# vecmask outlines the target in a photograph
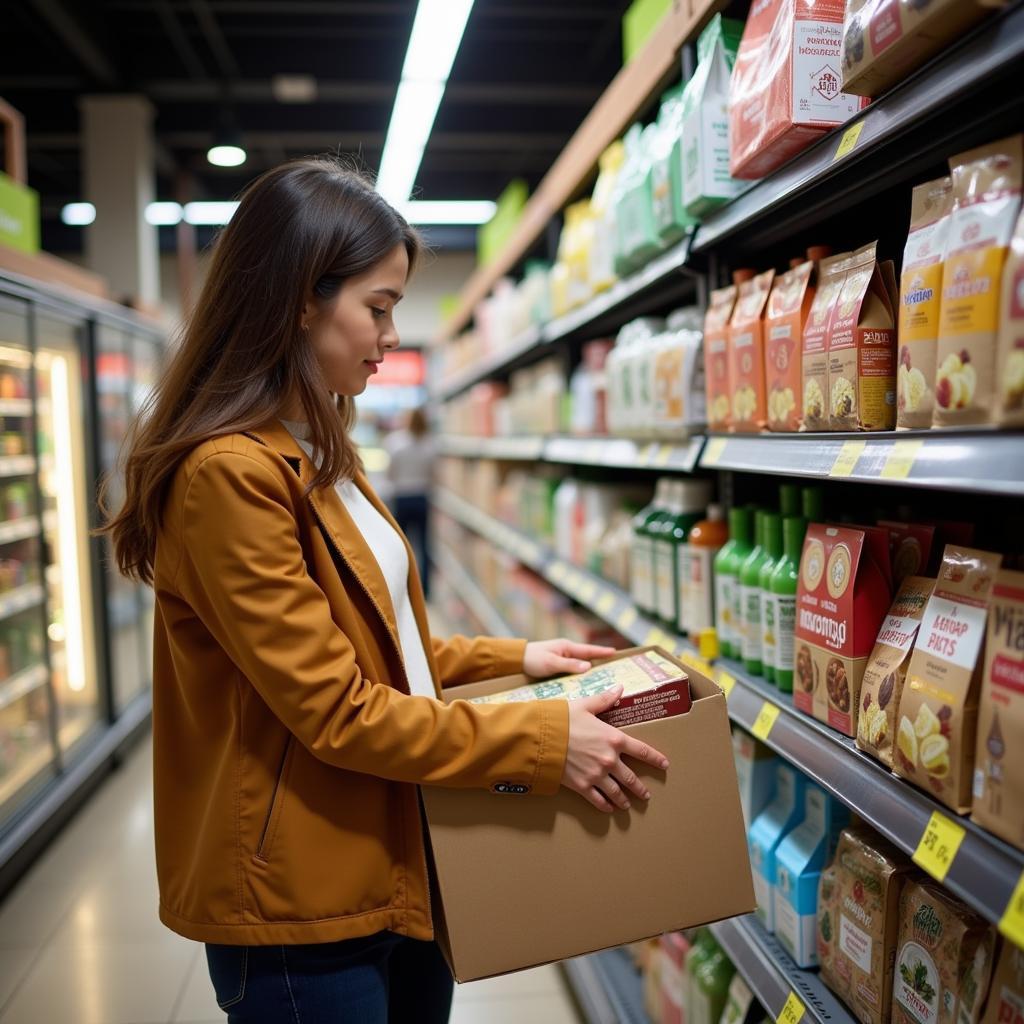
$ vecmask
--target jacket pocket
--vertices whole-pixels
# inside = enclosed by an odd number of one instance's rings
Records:
[[[280,820],[292,758],[294,737],[289,735],[284,749],[261,834],[255,852],[256,859],[266,863],[269,859]]]

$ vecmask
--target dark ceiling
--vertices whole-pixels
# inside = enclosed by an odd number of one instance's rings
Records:
[[[42,194],[45,247],[68,250],[79,233],[61,227],[57,215],[63,203],[80,199],[78,96],[92,92],[140,92],[156,107],[158,199],[175,198],[175,183],[182,170],[193,175],[193,198],[228,199],[257,173],[290,157],[328,150],[354,154],[372,171],[379,161],[416,6],[415,0],[5,0],[1,3],[5,41],[0,94],[27,116],[29,183]],[[621,18],[629,0],[476,0],[420,170],[416,191],[422,199],[495,198],[514,176],[536,185],[621,64]],[[226,102],[230,107],[250,156],[245,165],[232,169],[211,168],[204,157]],[[271,77],[282,74],[313,75],[317,85],[316,101],[301,105],[275,100]]]

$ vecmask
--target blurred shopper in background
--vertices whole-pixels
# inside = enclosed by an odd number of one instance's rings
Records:
[[[396,521],[413,546],[425,596],[430,599],[430,547],[429,494],[431,488],[436,451],[425,409],[419,408],[408,413],[405,426],[389,436],[385,443],[390,459],[387,474],[392,490],[392,508]]]

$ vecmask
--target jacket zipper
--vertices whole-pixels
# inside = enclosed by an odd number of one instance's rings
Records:
[[[290,751],[292,740],[289,734],[280,763],[266,816],[254,856],[261,860],[267,860],[264,852],[279,793],[282,783],[287,760]]]

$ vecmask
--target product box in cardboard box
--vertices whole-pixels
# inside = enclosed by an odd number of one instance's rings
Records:
[[[994,420],[1002,426],[1024,426],[1024,209],[1017,221],[1004,269],[997,348],[997,395]]]
[[[945,550],[940,573],[919,629],[899,706],[893,771],[926,790],[959,814],[970,811],[979,700],[989,601],[1002,555],[949,545]]]
[[[808,431],[825,431],[830,427],[827,344],[830,328],[852,254],[841,252],[820,262],[817,289],[803,331],[801,368],[803,384],[803,399],[802,406],[803,428]]]
[[[846,121],[863,107],[865,100],[840,92],[840,54],[844,8],[842,0],[756,0],[750,11],[733,72],[729,97],[730,173],[743,180],[763,177],[832,129]]]
[[[752,911],[754,898],[724,695],[711,679],[687,669],[693,703],[687,714],[626,727],[624,731],[664,753],[672,765],[666,773],[633,764],[652,794],[650,802],[614,816],[597,811],[576,793],[563,789],[551,798],[424,786],[422,791],[442,905],[435,908],[438,937],[455,977],[462,982],[524,969]],[[524,676],[514,676],[445,690],[445,701],[489,695],[529,683]],[[640,648],[618,655],[654,652],[672,661],[660,648]],[[680,843],[684,835],[700,835],[700,843]]]
[[[1002,945],[993,977],[982,1024],[1021,1024],[1024,1020],[1024,950],[1005,940]]]
[[[985,668],[982,684],[976,748],[972,817],[980,825],[1024,851],[1024,573],[1004,570],[997,575],[991,596],[987,630]]]
[[[849,736],[856,736],[858,703],[862,676],[892,596],[887,531],[876,527],[838,527],[812,523],[807,532],[801,556],[797,594],[796,655],[794,682],[794,707]]]
[[[789,270],[775,279],[765,315],[765,370],[767,390],[767,426],[771,431],[798,431],[802,420],[802,363],[803,327],[809,313],[815,292],[812,283],[815,264],[809,260]]]
[[[736,301],[737,287],[733,285],[712,291],[704,325],[704,348],[706,367],[705,375],[707,420],[709,429],[721,431],[728,429],[731,424],[731,402],[732,390],[729,372],[728,337],[729,325]]]
[[[1001,4],[1001,0],[932,0],[911,2],[887,0],[847,0],[842,47],[842,88],[848,93],[874,98],[901,81],[932,57],[960,39],[963,34]]]
[[[731,405],[732,427],[736,432],[757,432],[765,427],[767,415],[764,351],[764,314],[774,278],[774,270],[769,270],[739,284],[735,309],[729,328],[729,375],[732,391]]]

